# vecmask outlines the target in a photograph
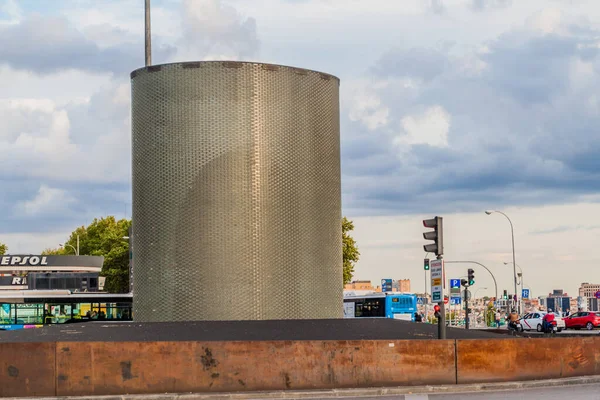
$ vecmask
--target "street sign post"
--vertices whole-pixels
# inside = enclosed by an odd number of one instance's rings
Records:
[[[450,304],[453,305],[460,305],[461,303],[461,297],[451,297],[450,300]]]
[[[381,282],[382,292],[391,292],[392,290],[392,279],[382,279]]]
[[[436,303],[440,303],[444,301],[443,290],[443,283],[444,279],[443,268],[443,260],[438,259],[434,260],[431,260],[430,264],[431,278],[431,284],[432,302]]]
[[[529,289],[522,289],[522,299],[529,299]]]

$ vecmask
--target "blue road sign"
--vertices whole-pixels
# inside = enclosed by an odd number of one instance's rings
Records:
[[[450,288],[460,288],[460,279],[450,279]]]
[[[382,279],[381,282],[382,292],[391,292],[392,290],[392,279]]]
[[[522,289],[522,298],[525,299],[529,299],[529,293],[530,295],[529,289]]]
[[[461,298],[459,297],[451,297],[450,300],[450,304],[453,305],[460,305],[461,303]]]
[[[417,297],[417,305],[423,305],[423,298],[421,297]]]

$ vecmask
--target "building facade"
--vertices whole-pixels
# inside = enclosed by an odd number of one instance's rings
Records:
[[[399,279],[401,280],[393,281],[392,285],[393,291],[403,292],[407,293],[411,291],[411,288],[410,279]]]
[[[134,318],[138,321],[306,319],[311,318],[341,318],[343,314],[339,100],[339,80],[334,76],[304,69],[259,63],[214,61],[156,65],[132,71],[132,168],[134,266],[133,270]]]
[[[595,293],[599,291],[600,291],[600,284],[582,283],[579,289],[579,296],[584,297],[591,298],[595,297]]]

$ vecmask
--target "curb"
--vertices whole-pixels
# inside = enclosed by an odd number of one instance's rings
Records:
[[[451,385],[368,388],[335,389],[327,390],[269,391],[222,393],[138,394],[134,395],[86,396],[60,397],[36,397],[35,400],[54,400],[58,399],[71,400],[137,400],[141,399],[156,400],[200,400],[213,399],[217,400],[260,399],[300,399],[323,398],[333,398],[371,396],[371,397],[397,395],[418,394],[463,393],[486,391],[496,391],[577,385],[582,385],[600,383],[600,375],[593,376],[526,381]],[[26,398],[7,398],[13,400]]]

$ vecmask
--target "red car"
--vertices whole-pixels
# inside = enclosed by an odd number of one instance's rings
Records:
[[[592,330],[597,327],[600,327],[600,312],[578,312],[564,318],[565,324],[567,329],[573,329],[577,330],[583,328],[590,330]]]

